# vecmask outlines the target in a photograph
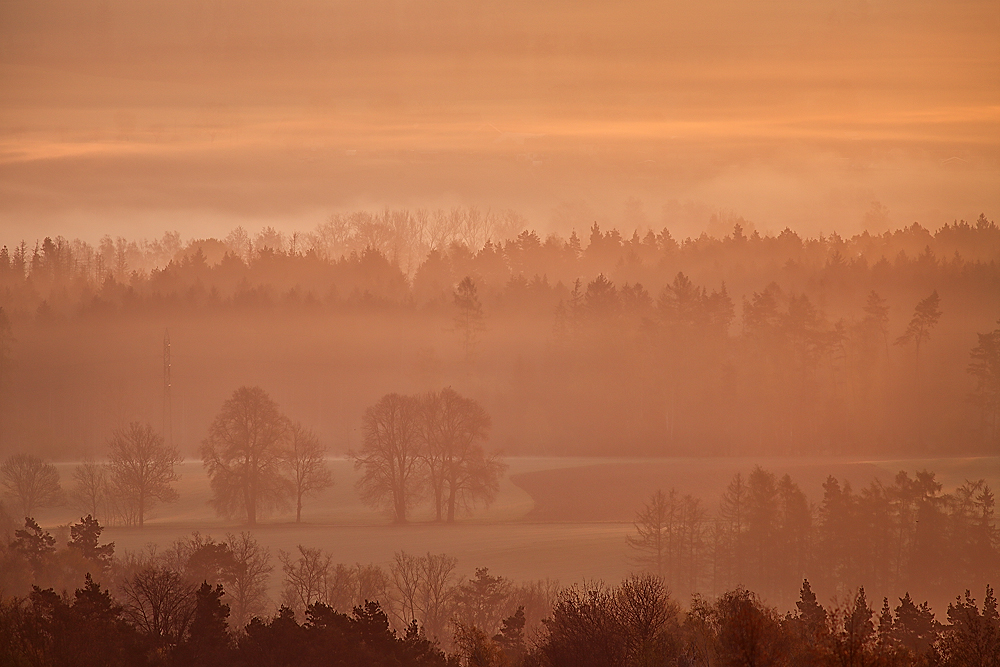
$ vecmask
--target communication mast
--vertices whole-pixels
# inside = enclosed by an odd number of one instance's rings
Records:
[[[163,343],[163,428],[165,441],[168,446],[173,446],[172,427],[171,373],[171,347],[169,335],[169,330],[165,328],[165,333]]]

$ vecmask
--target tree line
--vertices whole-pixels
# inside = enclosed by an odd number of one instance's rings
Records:
[[[299,546],[299,555],[280,554],[285,577],[284,603],[276,609],[266,604],[266,581],[271,571],[270,554],[246,533],[218,542],[196,533],[159,554],[152,550],[115,557],[113,544],[100,544],[101,526],[90,516],[73,525],[67,547],[57,551],[54,538],[30,519],[0,554],[0,663],[44,666],[241,665],[262,667],[296,665],[382,665],[472,667],[595,667],[748,665],[858,667],[988,667],[1000,661],[1000,620],[993,591],[988,585],[981,604],[968,590],[947,606],[946,623],[938,620],[927,602],[917,603],[907,594],[873,609],[864,588],[855,589],[824,607],[806,579],[791,610],[782,614],[744,586],[711,597],[693,596],[684,609],[664,579],[649,573],[630,576],[616,586],[593,582],[561,588],[549,582],[519,585],[478,568],[475,577],[463,581],[454,576],[455,560],[443,555],[412,556],[399,551],[390,567],[332,565],[328,554]],[[55,582],[58,588],[35,585],[25,595],[10,594],[11,567],[26,569],[27,580]]]
[[[991,582],[1000,567],[1000,535],[996,527],[994,493],[984,480],[968,481],[946,495],[934,473],[923,469],[912,476],[901,470],[890,483],[875,480],[858,490],[830,475],[824,483],[821,502],[812,504],[789,474],[780,477],[758,466],[747,475],[736,473],[714,507],[691,495],[682,496],[673,490],[655,492],[637,513],[633,532],[626,537],[636,566],[662,577],[677,594],[716,593],[743,585],[780,604],[790,604],[803,577],[807,577],[821,590],[835,595],[863,583],[871,590],[888,592],[909,589],[939,600],[962,586],[980,588]]]
[[[244,231],[221,240],[161,240],[156,268],[100,272],[83,247],[57,238],[0,258],[0,442],[9,449],[28,441],[50,451],[60,446],[53,432],[89,434],[95,411],[82,412],[74,380],[55,390],[37,388],[47,361],[44,348],[25,343],[51,335],[53,322],[74,331],[151,318],[185,323],[258,316],[270,312],[293,313],[318,327],[366,316],[378,329],[411,332],[402,337],[430,361],[413,353],[401,360],[393,382],[403,383],[414,367],[428,367],[426,387],[448,385],[471,373],[505,390],[488,409],[500,419],[494,435],[507,447],[527,440],[550,453],[655,455],[697,452],[815,453],[994,452],[1000,439],[1000,350],[998,343],[1000,229],[983,215],[974,223],[957,222],[933,232],[916,225],[880,235],[802,237],[789,230],[773,236],[745,232],[746,221],[736,221],[731,235],[675,240],[667,230],[630,236],[593,225],[588,236],[543,236],[529,230],[505,238],[445,235],[418,253],[419,261],[406,265],[382,239],[359,218],[328,238],[368,239],[346,244],[293,241],[267,229],[255,241]],[[377,360],[378,351],[361,335],[345,340],[349,352]],[[292,327],[285,334],[288,350],[302,344]],[[61,366],[60,379],[76,378],[74,367]],[[212,416],[193,418],[199,432]]]
[[[351,455],[362,474],[356,485],[362,499],[376,509],[387,509],[396,523],[406,523],[408,510],[420,499],[429,498],[433,504],[436,520],[452,523],[479,503],[487,505],[494,499],[506,467],[497,453],[487,453],[483,447],[491,428],[491,418],[476,400],[464,397],[450,387],[412,397],[389,393],[365,411],[363,418],[363,448]],[[326,449],[312,431],[288,418],[262,387],[239,387],[225,402],[210,427],[200,451],[213,493],[210,503],[220,516],[242,520],[252,528],[264,513],[295,507],[295,522],[301,522],[303,501],[334,483],[326,461]],[[73,469],[74,486],[67,499],[55,466],[28,452],[11,455],[0,466],[0,483],[4,497],[23,517],[34,516],[35,510],[70,503],[80,511],[112,522],[142,527],[150,510],[159,502],[173,502],[179,497],[172,485],[179,477],[175,469],[182,456],[149,426],[134,422],[111,433],[107,462],[85,461]]]

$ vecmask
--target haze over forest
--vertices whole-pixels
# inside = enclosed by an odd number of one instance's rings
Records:
[[[1000,464],[1000,6],[988,0],[820,0],[813,2],[398,1],[274,3],[0,0],[0,663],[50,665],[392,665],[504,667],[762,665],[981,667],[1000,665],[1000,542],[995,503]]]

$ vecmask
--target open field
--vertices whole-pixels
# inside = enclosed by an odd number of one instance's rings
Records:
[[[255,536],[273,550],[293,550],[297,544],[329,550],[337,562],[388,564],[395,551],[445,553],[458,557],[460,574],[471,575],[478,566],[518,580],[553,578],[564,583],[599,578],[615,582],[631,571],[625,536],[631,529],[631,519],[641,502],[657,488],[671,488],[700,497],[711,511],[732,474],[760,465],[779,474],[790,473],[815,504],[821,499],[823,481],[830,473],[857,488],[876,478],[888,481],[901,469],[910,473],[925,468],[936,472],[947,493],[967,479],[986,478],[995,489],[1000,485],[1000,458],[963,458],[886,461],[849,461],[833,459],[619,459],[518,457],[509,459],[510,468],[495,504],[453,525],[434,524],[426,507],[415,511],[410,526],[392,526],[387,517],[361,504],[353,490],[358,474],[347,459],[330,460],[336,485],[305,503],[302,524],[295,524],[292,513],[271,516],[254,530]],[[145,529],[110,526],[104,535],[121,551],[145,549],[150,544],[161,550],[178,538],[196,531],[219,538],[243,528],[237,523],[218,518],[208,504],[210,489],[200,461],[185,461],[180,467],[181,480],[175,485],[181,496],[177,503],[155,507]],[[77,518],[71,509],[63,507],[39,513],[39,522],[48,527],[62,526]],[[72,464],[58,464],[65,485],[70,483]],[[281,580],[279,571],[271,579],[275,593]]]

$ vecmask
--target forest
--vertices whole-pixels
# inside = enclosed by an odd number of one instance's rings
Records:
[[[696,595],[682,606],[661,577],[638,573],[613,586],[593,581],[562,588],[550,581],[518,585],[481,567],[471,579],[456,581],[454,560],[443,554],[416,557],[399,551],[390,567],[332,565],[329,557],[301,546],[299,558],[281,553],[286,582],[284,602],[274,614],[262,611],[262,582],[270,572],[269,554],[246,532],[219,542],[197,533],[177,541],[168,551],[116,556],[114,543],[101,543],[101,525],[88,515],[72,526],[66,546],[57,550],[55,538],[28,518],[4,557],[5,570],[16,565],[30,576],[80,582],[72,594],[34,585],[27,595],[0,597],[0,659],[4,664],[49,666],[130,665],[370,665],[512,667],[532,666],[733,665],[943,666],[986,667],[1000,661],[1000,623],[994,591],[987,585],[981,603],[968,589],[946,607],[947,622],[938,621],[931,607],[906,596],[872,606],[863,587],[824,607],[805,579],[792,610],[781,614],[748,588],[736,587],[712,599]]]
[[[1000,228],[985,217],[929,230],[917,224],[881,234],[800,236],[789,229],[775,235],[758,233],[742,218],[720,216],[732,233],[675,240],[667,228],[626,233],[592,224],[584,234],[541,236],[516,212],[467,208],[432,212],[400,209],[335,215],[309,233],[284,234],[267,227],[254,236],[239,227],[224,238],[182,240],[175,232],[153,241],[106,237],[96,245],[58,237],[7,245],[0,252],[0,452],[29,448],[55,460],[99,452],[112,430],[131,421],[152,422],[187,456],[194,455],[216,409],[234,385],[260,384],[336,453],[358,447],[358,416],[389,390],[416,393],[448,385],[479,400],[494,419],[493,445],[511,454],[608,455],[961,455],[995,453],[1000,442]],[[169,350],[172,374],[169,391],[164,387],[165,355]]]

